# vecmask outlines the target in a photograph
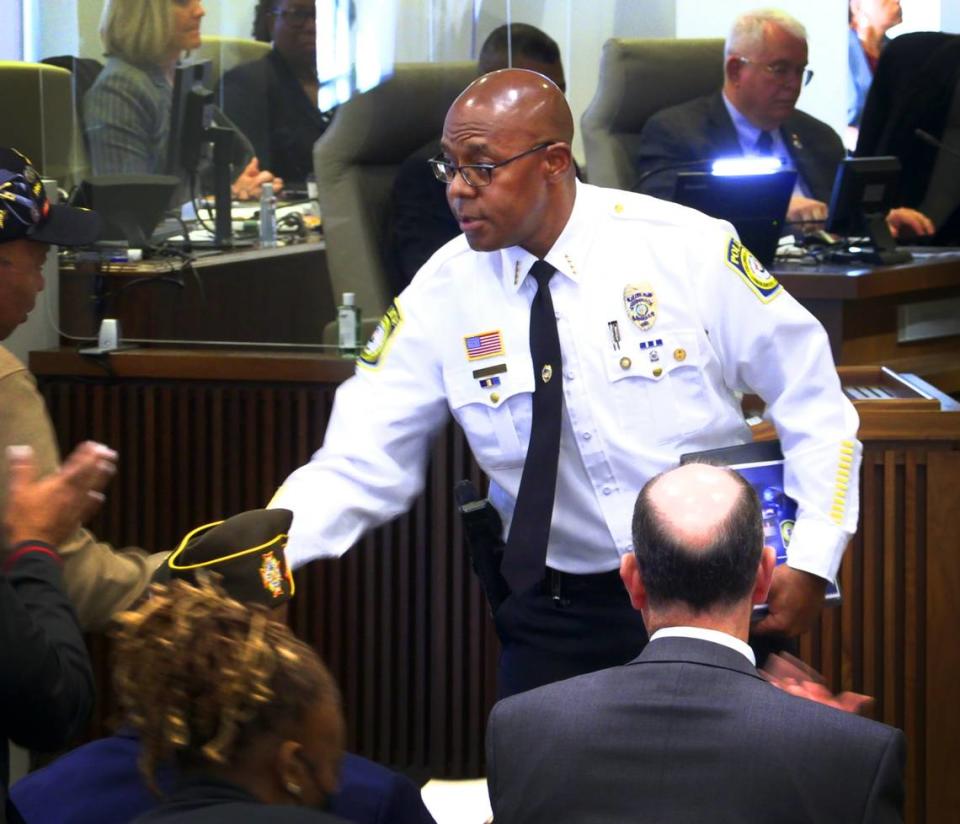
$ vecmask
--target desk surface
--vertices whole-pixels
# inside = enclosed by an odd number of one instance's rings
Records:
[[[352,375],[355,369],[354,360],[315,352],[280,352],[273,350],[261,350],[148,348],[118,351],[102,356],[83,356],[73,347],[30,352],[30,369],[35,375],[95,378],[220,381],[329,383],[338,384]]]
[[[776,263],[772,271],[789,292],[799,299],[837,299],[846,301],[916,292],[960,287],[960,250],[946,252],[921,252],[913,261],[893,266],[847,265],[826,263],[811,265],[790,262]]]
[[[335,318],[336,308],[327,267],[324,241],[316,240],[266,249],[248,248],[212,253],[201,251],[188,261],[161,259],[133,263],[67,262],[60,267],[60,325],[66,335],[81,338],[95,338],[101,317],[119,318],[124,339],[161,345],[219,342],[301,344],[321,344],[325,326]]]

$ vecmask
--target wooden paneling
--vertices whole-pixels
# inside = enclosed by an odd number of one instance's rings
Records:
[[[957,704],[957,679],[960,674],[960,646],[956,643],[954,627],[960,590],[960,556],[956,520],[960,507],[960,455],[954,442],[925,444],[922,449],[905,448],[902,444],[866,441],[863,464],[860,527],[845,556],[839,576],[844,600],[839,608],[826,610],[814,630],[801,639],[801,656],[824,674],[834,690],[851,690],[875,696],[870,716],[904,730],[907,738],[907,820],[915,823],[951,820],[960,806],[960,789],[951,776],[960,760],[960,709]]]
[[[434,444],[424,491],[407,514],[371,534],[342,559],[317,562],[298,572],[292,622],[329,663],[344,691],[351,749],[385,763],[438,776],[482,775],[484,722],[494,697],[497,645],[483,600],[470,572],[450,494],[453,483],[464,476],[483,482],[460,432],[451,426]],[[839,571],[844,602],[824,612],[815,629],[801,639],[801,655],[824,674],[832,687],[874,695],[873,717],[904,728],[908,741],[908,822],[953,821],[960,806],[960,787],[951,774],[960,760],[960,650],[954,630],[960,593],[960,545],[955,524],[960,507],[960,412],[883,409],[882,401],[859,405],[864,446],[860,526]],[[258,380],[215,381],[221,353],[193,357],[183,365],[191,379],[173,380],[172,353],[148,352],[112,357],[117,378],[107,377],[69,353],[32,359],[63,446],[91,436],[119,448],[122,469],[94,531],[113,542],[164,550],[194,525],[265,503],[278,483],[320,444],[343,363],[274,355],[251,367]],[[98,668],[104,677],[108,668],[98,652]]]
[[[453,517],[451,489],[462,476],[481,480],[460,433],[451,427],[435,443],[425,492],[407,515],[372,533],[342,559],[315,562],[298,572],[292,623],[297,632],[316,647],[331,668],[344,693],[351,750],[385,763],[430,774],[455,777],[482,775],[484,721],[494,698],[497,645],[484,601],[465,558],[459,521]],[[63,448],[89,437],[108,442],[121,452],[120,471],[104,509],[92,526],[95,533],[119,546],[136,544],[152,551],[169,549],[193,526],[265,504],[286,475],[307,460],[322,440],[333,398],[334,385],[280,385],[90,379],[42,380],[42,387]],[[94,644],[101,684],[106,688],[109,670],[102,638]],[[111,701],[106,691],[97,726],[102,727]]]

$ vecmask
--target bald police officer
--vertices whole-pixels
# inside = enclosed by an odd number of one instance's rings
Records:
[[[787,563],[775,571],[769,613],[756,632],[796,634],[812,622],[857,521],[858,418],[842,394],[823,328],[740,246],[729,225],[674,204],[576,182],[571,155],[573,118],[560,90],[542,75],[522,70],[501,70],[475,80],[453,104],[444,123],[442,158],[434,164],[463,234],[435,253],[390,308],[358,361],[356,374],[339,389],[323,447],[284,483],[273,502],[296,513],[287,550],[293,565],[346,552],[366,530],[403,513],[423,487],[430,440],[453,415],[462,427],[478,462],[491,479],[490,497],[505,522],[505,568],[538,572],[512,575],[511,594],[495,613],[502,646],[500,685],[502,695],[633,659],[647,638],[617,575],[621,555],[631,551],[630,512],[640,486],[684,453],[750,441],[735,392],[752,391],[764,398],[784,446],[786,491],[800,502]],[[558,441],[549,460],[545,432],[556,425]],[[560,344],[555,359],[549,354],[551,338]]]

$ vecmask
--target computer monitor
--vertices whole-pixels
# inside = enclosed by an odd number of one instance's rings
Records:
[[[866,238],[869,248],[858,249],[854,254],[859,259],[869,262],[884,264],[902,263],[911,260],[912,256],[904,250],[898,250],[886,224],[886,215],[895,202],[896,192],[901,166],[899,159],[894,156],[849,158],[841,162],[836,175],[829,208],[829,216],[825,227],[828,232],[848,238]]]
[[[196,173],[206,140],[205,133],[212,120],[212,108],[214,97],[212,89],[212,61],[206,60],[177,66],[175,72],[166,168],[169,174],[177,175],[188,180]]]
[[[130,247],[144,248],[148,243],[161,218],[170,205],[171,198],[179,183],[179,177],[165,175],[102,175],[86,179],[76,191],[70,204],[92,209],[98,212],[104,222],[98,242],[126,242]]]
[[[714,217],[726,220],[733,224],[744,246],[766,267],[772,264],[784,228],[789,201],[794,188],[797,174],[795,170],[783,169],[767,173],[739,175],[717,174],[713,172],[682,172],[678,175],[674,201],[696,209]]]
[[[236,133],[232,127],[215,124],[214,94],[211,90],[212,60],[203,60],[178,66],[175,71],[174,86],[168,147],[167,171],[189,183],[191,198],[197,197],[197,175],[205,145],[212,144],[213,183],[216,214],[214,232],[214,245],[219,248],[232,245],[231,214],[231,184],[232,180],[231,159]]]

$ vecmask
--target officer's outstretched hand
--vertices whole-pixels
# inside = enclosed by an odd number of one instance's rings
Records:
[[[798,635],[808,630],[819,613],[823,603],[827,583],[825,579],[807,572],[791,568],[786,564],[779,564],[774,571],[772,582],[768,596],[769,613],[752,628],[752,632],[758,634],[778,634],[790,637]]]

